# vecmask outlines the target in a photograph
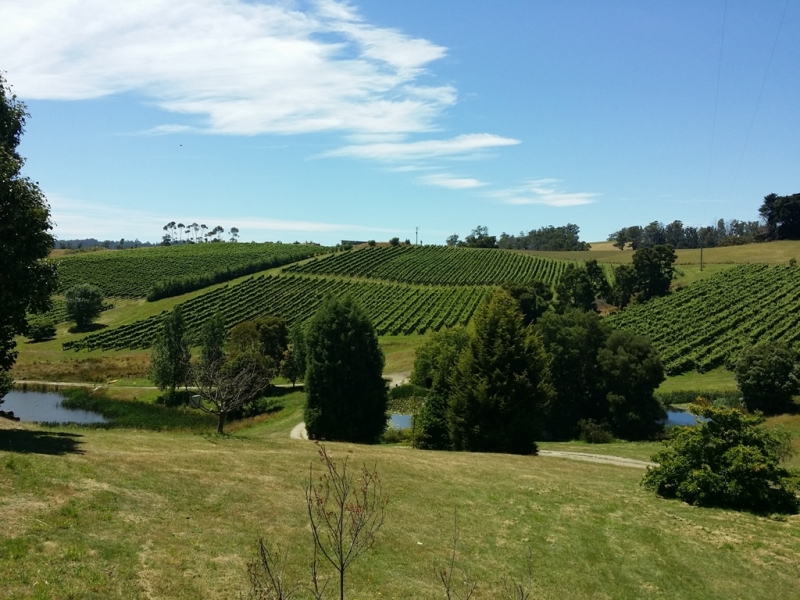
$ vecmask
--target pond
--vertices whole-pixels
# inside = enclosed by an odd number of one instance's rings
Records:
[[[412,426],[412,415],[404,414],[392,413],[390,416],[389,427],[395,429],[410,429]]]
[[[48,392],[12,391],[3,398],[0,410],[11,412],[22,421],[29,422],[70,423],[86,424],[91,423],[103,423],[107,420],[97,413],[78,409],[69,409],[60,405],[64,397],[58,394]]]
[[[680,426],[693,426],[708,420],[706,417],[697,417],[691,413],[674,409],[669,409],[667,412],[667,418],[665,422],[665,427]]]

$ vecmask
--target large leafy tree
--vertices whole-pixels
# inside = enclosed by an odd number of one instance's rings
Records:
[[[678,257],[670,245],[658,245],[637,250],[633,256],[633,267],[636,274],[637,289],[643,301],[654,297],[667,295],[675,272],[674,264]]]
[[[751,410],[760,410],[769,414],[785,411],[792,406],[792,396],[800,391],[800,366],[797,352],[784,344],[773,342],[763,342],[743,350],[735,366],[735,376],[745,404]]]
[[[292,382],[293,388],[297,380],[303,379],[306,369],[307,358],[306,354],[305,333],[303,328],[303,324],[299,321],[295,321],[289,333],[289,346],[284,355],[283,361],[281,364],[281,374],[287,379]]]
[[[103,295],[101,289],[95,285],[87,284],[79,284],[66,290],[65,294],[67,314],[76,324],[79,329],[84,328],[91,324],[93,320],[99,316],[103,309]]]
[[[551,311],[543,315],[536,326],[550,360],[550,367],[554,393],[547,405],[546,432],[550,438],[567,439],[577,437],[579,420],[590,419],[600,422],[607,419],[607,402],[605,396],[603,373],[597,360],[598,353],[604,346],[613,329],[594,312],[571,309],[561,314]]]
[[[45,261],[54,243],[49,207],[44,196],[36,183],[20,174],[25,160],[16,152],[28,115],[24,105],[16,99],[2,75],[0,75],[0,400],[11,387],[10,371],[16,359],[14,336],[27,332],[26,312],[43,312],[49,308],[51,295],[57,286],[55,265]]]
[[[475,330],[459,359],[452,377],[448,414],[448,421],[453,447],[458,450],[528,454],[537,452],[535,439],[541,427],[543,409],[551,393],[546,355],[541,340],[535,331],[524,327],[522,315],[515,300],[503,289],[496,289],[474,316]]]
[[[633,334],[627,331],[618,330],[612,332],[597,355],[597,362],[603,375],[609,414],[608,418],[612,431],[619,437],[630,440],[649,438],[663,427],[661,422],[666,416],[663,408],[654,395],[654,391],[665,379],[663,366],[657,352],[653,347],[648,338]]]
[[[191,356],[189,347],[189,343],[181,308],[179,304],[164,319],[162,328],[156,338],[152,348],[150,370],[150,376],[153,381],[162,391],[169,390],[169,397],[174,397],[176,388],[187,383],[189,377]]]
[[[766,196],[759,212],[767,227],[769,236],[773,239],[800,239],[800,193],[787,196],[778,196],[774,193]]]
[[[523,315],[523,319],[526,326],[537,321],[546,311],[550,307],[553,296],[551,289],[541,281],[536,280],[528,284],[524,284],[509,282],[503,284],[502,288],[507,292],[516,300]]]
[[[201,333],[201,351],[199,360],[192,364],[189,376],[202,400],[199,409],[217,416],[218,420],[217,432],[224,433],[224,424],[228,415],[242,407],[242,405],[257,398],[268,386],[275,372],[269,360],[260,352],[248,349],[237,353],[226,353],[225,348],[228,336],[222,316],[218,312],[206,322]]]
[[[327,298],[309,322],[306,335],[307,369],[305,379],[307,402],[304,415],[307,433],[315,438],[363,443],[373,443],[378,441],[386,426],[388,393],[386,383],[382,376],[384,360],[373,325],[351,297]]]
[[[555,306],[558,311],[562,312],[571,308],[577,308],[583,310],[594,310],[595,292],[593,282],[584,266],[569,263],[563,272],[555,288],[556,297]]]

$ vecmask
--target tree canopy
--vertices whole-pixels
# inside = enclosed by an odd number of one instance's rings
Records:
[[[46,311],[50,306],[50,298],[56,287],[56,267],[46,260],[54,244],[49,207],[43,194],[36,183],[20,174],[25,161],[17,151],[28,114],[24,106],[11,91],[4,77],[0,73],[0,308],[0,400],[11,387],[10,371],[16,359],[14,336],[27,332],[26,314]]]
[[[522,315],[515,300],[503,289],[496,289],[488,300],[478,310],[474,318],[475,329],[459,358],[452,376],[448,414],[448,423],[453,447],[458,450],[531,454],[537,451],[535,440],[541,429],[543,409],[551,394],[547,359],[541,340],[535,331],[524,327]]]
[[[708,420],[696,426],[678,428],[667,443],[667,447],[652,458],[659,466],[649,469],[641,483],[665,498],[677,498],[693,505],[729,508],[759,512],[797,513],[800,505],[796,492],[800,479],[779,464],[789,453],[787,440],[778,433],[763,426],[764,418],[759,416],[747,416],[735,409],[695,406],[691,411]]]
[[[771,239],[800,239],[800,193],[786,196],[779,196],[773,193],[766,196],[762,205],[758,210],[767,227],[768,235]]]
[[[533,229],[526,233],[521,231],[518,236],[502,233],[498,242],[498,247],[502,249],[521,249],[545,251],[585,251],[590,249],[590,245],[580,240],[579,235],[579,226],[571,223],[559,227],[549,226],[544,226],[538,229]]]
[[[79,284],[70,288],[65,292],[66,306],[66,310],[69,318],[73,320],[78,328],[84,328],[90,324],[99,316],[103,309],[103,295],[101,289],[95,285],[87,284]]]
[[[307,325],[306,340],[307,370],[305,380],[307,402],[304,414],[308,435],[318,439],[366,443],[377,442],[387,425],[387,385],[382,376],[384,360],[373,325],[351,297],[327,298]]]
[[[187,383],[189,377],[191,357],[188,338],[182,312],[181,306],[177,305],[164,319],[162,328],[155,340],[151,351],[150,377],[160,390],[169,390],[170,397],[174,396],[176,388]]]
[[[800,392],[800,365],[797,352],[785,344],[768,341],[743,349],[734,369],[736,380],[744,402],[749,410],[759,410],[770,415],[784,411],[792,406],[792,396]]]

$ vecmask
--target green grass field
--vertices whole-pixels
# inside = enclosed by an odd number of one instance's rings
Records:
[[[800,561],[800,521],[797,516],[778,520],[722,510],[699,509],[657,498],[638,486],[643,470],[555,458],[428,452],[399,447],[328,444],[335,457],[376,465],[390,501],[385,524],[373,549],[351,568],[348,598],[444,598],[434,570],[448,560],[453,511],[458,510],[460,530],[458,563],[480,582],[476,599],[498,599],[502,574],[519,575],[527,549],[534,551],[534,598],[789,598],[796,594],[796,566]],[[227,437],[198,433],[27,427],[2,431],[0,457],[0,548],[1,598],[235,598],[246,589],[246,564],[253,556],[255,539],[260,535],[290,551],[296,577],[304,576],[311,551],[302,487],[316,452],[311,442],[288,440],[288,432],[301,417],[302,394],[284,397],[285,410]]]

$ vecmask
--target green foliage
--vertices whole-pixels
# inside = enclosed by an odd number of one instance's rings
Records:
[[[56,333],[55,323],[51,320],[45,319],[37,319],[29,322],[27,335],[27,339],[32,342],[40,342],[55,337]]]
[[[762,205],[759,210],[760,215],[767,225],[768,235],[773,239],[800,239],[800,193],[787,196],[778,196],[774,193],[766,196]]]
[[[664,449],[652,458],[660,465],[649,469],[642,481],[644,485],[663,497],[680,499],[689,504],[737,509],[765,513],[798,513],[800,502],[796,494],[800,478],[780,466],[780,460],[786,456],[787,440],[782,436],[763,427],[763,417],[746,416],[737,410],[696,405],[691,412],[711,420],[693,427],[678,428]]]
[[[526,326],[537,321],[550,306],[553,296],[551,289],[540,281],[535,281],[527,285],[510,282],[503,284],[502,288],[516,300],[523,315],[524,325]]]
[[[495,286],[509,281],[528,285],[538,280],[551,287],[557,282],[568,265],[576,263],[513,252],[495,252],[491,249],[438,246],[407,246],[366,248],[350,253],[337,253],[300,265],[292,265],[283,270],[291,272],[377,279],[413,284],[456,286],[489,285]]]
[[[785,411],[792,406],[792,396],[800,392],[800,365],[798,353],[785,344],[773,342],[763,342],[743,350],[735,367],[735,377],[745,405],[752,411],[759,410],[770,415]]]
[[[655,393],[656,398],[662,406],[667,407],[676,405],[696,403],[700,399],[717,407],[734,408],[743,408],[741,397],[741,393],[737,391],[702,391],[682,390],[684,391],[660,392]]]
[[[399,246],[400,242],[399,238],[398,237],[394,237],[389,240],[390,245],[394,247]]]
[[[674,277],[674,263],[678,259],[671,245],[659,245],[637,250],[633,256],[633,268],[636,275],[637,291],[642,300],[648,300],[655,297],[667,295],[670,289],[671,282]]]
[[[235,354],[252,351],[258,352],[270,360],[274,367],[278,368],[288,347],[289,335],[285,320],[279,317],[267,316],[251,321],[246,321],[237,325],[231,330],[228,344],[231,350]]]
[[[387,390],[383,376],[384,356],[378,345],[376,331],[366,315],[351,297],[340,298],[328,297],[308,324],[306,335],[307,365],[305,380],[307,400],[304,416],[308,435],[318,439],[372,443],[378,442],[386,426]]]
[[[541,427],[543,409],[551,394],[547,360],[541,340],[537,333],[524,327],[522,315],[515,300],[501,289],[497,289],[478,311],[474,319],[475,329],[466,347],[459,357],[452,379],[447,416],[451,440],[455,449],[460,450],[528,454],[537,452],[535,439]]]
[[[66,304],[66,308],[69,318],[75,322],[78,328],[82,328],[88,325],[99,316],[103,309],[103,295],[101,290],[96,286],[88,284],[80,284],[70,288],[65,292]]]
[[[607,318],[617,328],[629,330],[649,337],[659,353],[668,375],[675,375],[693,369],[703,372],[722,365],[732,368],[743,349],[765,340],[780,341],[791,345],[800,339],[800,312],[796,309],[800,298],[800,270],[785,266],[753,265],[738,266],[675,291],[668,296],[654,299],[646,303],[632,306]]]
[[[498,242],[498,247],[502,249],[522,249],[542,251],[586,251],[590,249],[590,245],[579,240],[579,226],[569,223],[561,227],[547,226],[535,230],[531,230],[525,235],[523,231],[518,236],[510,235],[503,233]]]
[[[270,269],[327,252],[327,247],[273,243],[257,244],[253,243],[188,244],[179,246],[145,248],[122,252],[103,252],[66,256],[58,262],[61,290],[80,283],[91,283],[101,288],[106,296],[138,298],[146,297],[151,301],[181,294],[263,270]]]
[[[573,308],[585,311],[594,310],[595,294],[593,284],[585,267],[574,264],[568,264],[555,288],[556,297],[555,308],[560,312]]]
[[[578,438],[587,443],[598,444],[611,443],[615,441],[614,437],[609,429],[607,424],[603,423],[599,423],[590,419],[585,419],[578,422],[579,433]]]
[[[189,375],[191,357],[188,339],[180,305],[178,305],[167,316],[163,321],[163,327],[156,339],[152,349],[149,376],[159,389],[163,391],[168,389],[170,397],[174,396],[177,386],[186,386]]]
[[[463,242],[459,242],[459,245],[474,248],[497,248],[497,240],[495,236],[488,236],[488,227],[478,225],[465,239]]]
[[[597,356],[611,333],[612,327],[594,312],[571,309],[562,314],[551,311],[545,313],[536,325],[550,359],[551,379],[555,392],[547,406],[546,432],[551,439],[573,439],[579,434],[578,423],[583,419],[590,419],[600,423],[607,419],[607,402],[603,374],[598,364]]]
[[[554,392],[547,407],[546,430],[548,437],[556,439],[572,439],[580,435],[580,421],[590,420],[607,427],[614,435],[626,439],[640,439],[652,436],[662,427],[657,421],[664,417],[663,407],[654,397],[654,391],[664,378],[662,367],[657,353],[647,339],[622,331],[617,331],[593,312],[572,309],[560,315],[551,311],[545,314],[536,325],[550,360],[550,369]]]
[[[619,265],[614,268],[614,282],[608,299],[613,304],[621,308],[625,308],[630,302],[637,290],[637,275],[632,265]]]
[[[28,114],[24,105],[16,99],[4,77],[0,74],[0,374],[4,382],[11,379],[7,374],[16,360],[14,336],[27,332],[26,314],[43,312],[49,309],[51,296],[56,286],[56,273],[54,265],[46,261],[54,242],[48,204],[38,185],[20,173],[24,160],[17,151]]]
[[[665,378],[662,364],[657,353],[648,339],[628,332],[619,330],[611,333],[604,346],[597,354],[597,363],[603,374],[609,409],[609,423],[614,434],[619,437],[630,440],[649,438],[662,428],[660,421],[666,417],[665,411],[654,395],[654,391]]]
[[[294,385],[296,381],[304,378],[307,365],[307,356],[304,330],[301,322],[295,321],[289,334],[289,347],[281,364],[281,374]]]
[[[204,323],[216,312],[220,312],[228,326],[262,315],[278,315],[290,324],[307,321],[319,307],[325,294],[340,296],[350,295],[363,306],[367,315],[373,322],[379,335],[404,335],[466,324],[488,291],[479,287],[441,287],[404,285],[309,277],[279,276],[257,276],[230,287],[218,288],[181,304],[190,338],[196,343]],[[64,349],[99,349],[144,348],[151,346],[166,312],[136,322],[100,332],[64,344]]]

